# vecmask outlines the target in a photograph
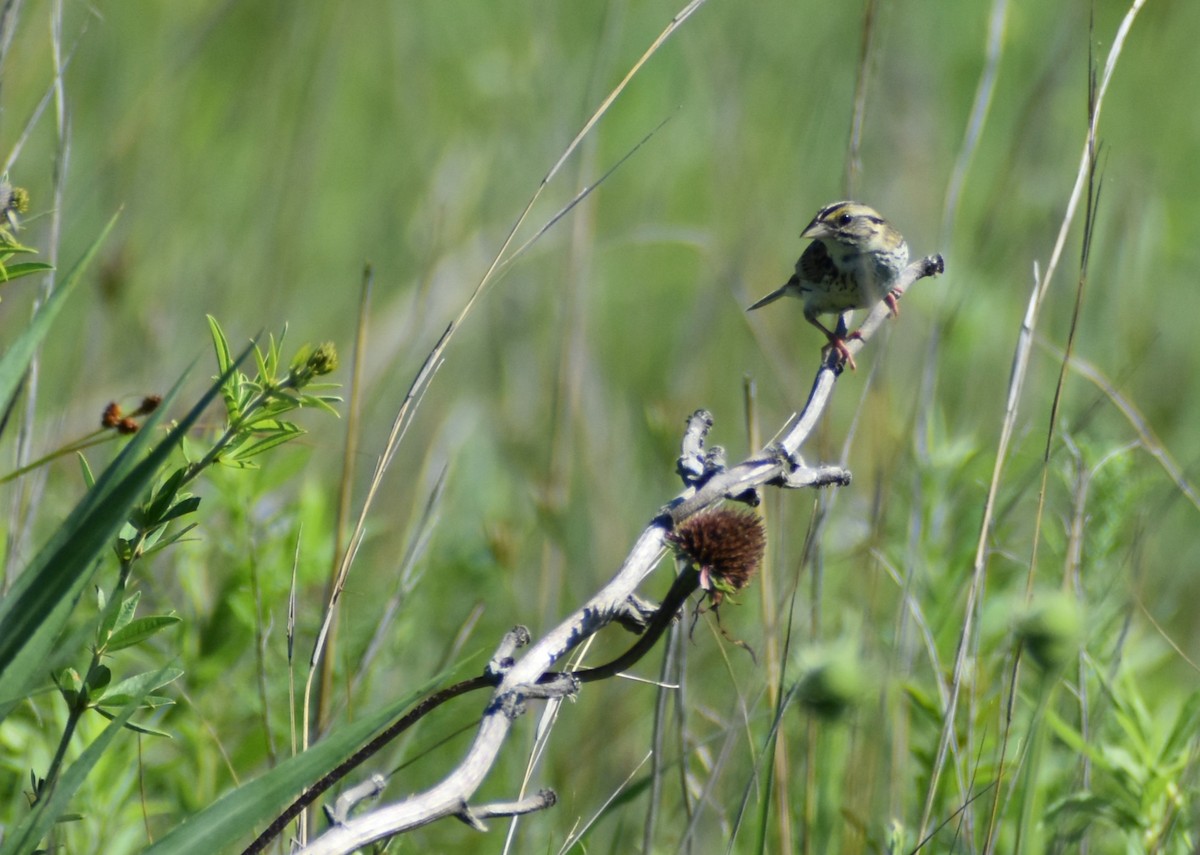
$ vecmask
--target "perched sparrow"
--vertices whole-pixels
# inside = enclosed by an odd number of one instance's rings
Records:
[[[822,208],[802,233],[801,238],[813,241],[797,260],[794,273],[784,285],[749,307],[752,311],[786,295],[803,300],[805,319],[826,334],[830,346],[839,353],[853,370],[856,366],[843,339],[820,322],[817,315],[869,307],[884,299],[895,317],[899,313],[892,287],[908,262],[909,250],[904,237],[873,209],[854,201],[841,201]]]

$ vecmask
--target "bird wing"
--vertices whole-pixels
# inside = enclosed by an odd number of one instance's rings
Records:
[[[805,250],[796,262],[796,276],[808,283],[819,283],[835,276],[837,271],[835,264],[823,242],[815,239]],[[808,291],[813,289],[809,288],[803,289]]]

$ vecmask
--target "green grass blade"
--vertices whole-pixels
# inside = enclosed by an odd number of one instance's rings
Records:
[[[182,377],[159,407],[96,482],[19,577],[6,598],[0,602],[0,720],[45,671],[45,663],[77,599],[89,581],[104,550],[109,547],[134,506],[184,436],[219,392],[225,375],[214,384],[168,436],[152,448],[156,425],[183,383]]]
[[[118,215],[114,215],[84,254],[40,308],[29,325],[0,358],[0,410],[5,409],[17,390],[38,346],[93,259],[115,224]]]
[[[34,807],[32,811],[6,835],[0,850],[0,855],[21,855],[32,852],[66,810],[71,800],[111,742],[122,730],[129,718],[143,700],[139,695],[125,705],[120,714],[114,717],[101,733],[63,773],[52,792]]]
[[[425,693],[427,687],[374,714],[340,728],[306,751],[288,759],[260,777],[227,793],[211,805],[187,819],[145,851],[142,855],[201,855],[228,850],[240,841],[246,844],[298,796],[302,790],[319,780],[400,715]]]

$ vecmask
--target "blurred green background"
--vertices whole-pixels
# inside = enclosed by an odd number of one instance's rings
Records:
[[[34,455],[92,429],[105,403],[166,389],[190,364],[197,393],[211,370],[205,313],[216,315],[234,342],[288,325],[288,342],[335,340],[348,379],[363,263],[374,265],[354,507],[404,393],[429,350],[479,281],[532,193],[589,116],[680,8],[666,2],[259,2],[66,4],[61,38],[68,154],[57,204],[55,106],[40,114],[9,173],[34,199],[20,239],[47,250],[56,203],[61,221],[60,269],[77,257],[116,209],[124,211],[87,292],[77,295],[42,358]],[[482,605],[465,650],[485,653],[511,623],[550,627],[613,574],[644,523],[680,489],[673,467],[685,416],[703,406],[717,418],[712,437],[737,461],[750,451],[743,384],[752,379],[764,441],[806,397],[821,341],[790,302],[747,317],[744,307],[783,282],[802,246],[796,236],[820,205],[848,196],[847,152],[863,38],[864,3],[709,1],[653,56],[549,185],[516,237],[518,245],[657,128],[614,175],[507,267],[456,336],[389,473],[345,596],[339,669],[354,670],[441,472],[446,484],[399,618],[352,705],[361,710],[412,688],[438,670],[457,630]],[[855,639],[869,660],[889,663],[900,590],[883,567],[917,568],[918,594],[946,610],[935,631],[950,659],[999,433],[1015,341],[1038,266],[1044,273],[1077,171],[1086,129],[1089,59],[1106,56],[1126,3],[1008,3],[995,92],[952,217],[945,201],[984,63],[991,3],[880,2],[873,31],[856,197],[877,208],[906,234],[914,255],[942,252],[947,275],[920,283],[903,302],[903,314],[844,377],[809,460],[845,461],[856,480],[832,500],[819,544],[820,602],[811,603],[813,564],[801,562],[814,496],[768,495],[776,596],[799,586],[795,631],[806,640]],[[1200,362],[1189,319],[1200,316],[1200,166],[1194,153],[1200,140],[1200,4],[1149,2],[1135,23],[1105,102],[1100,125],[1102,196],[1074,350],[1111,380],[1190,478],[1200,463],[1200,419],[1192,377]],[[211,486],[200,539],[159,558],[152,593],[188,619],[176,642],[188,663],[187,698],[161,725],[192,737],[146,747],[155,778],[152,826],[164,830],[232,784],[200,722],[213,726],[243,781],[266,762],[247,643],[255,615],[246,568],[262,571],[275,739],[286,733],[283,633],[289,570],[298,535],[304,608],[298,648],[307,653],[318,622],[345,424],[312,417],[306,446],[254,473],[226,473]],[[1131,449],[1083,510],[1094,537],[1083,553],[1094,645],[1106,646],[1127,617],[1144,643],[1146,691],[1170,708],[1179,677],[1196,678],[1141,613],[1143,606],[1189,657],[1200,653],[1198,511],[1145,450]],[[1076,221],[1042,315],[990,546],[990,599],[1001,617],[1025,586],[1053,393],[1074,307],[1082,230]],[[562,804],[521,824],[525,851],[558,845],[579,816],[591,816],[643,756],[653,703],[647,686],[590,686],[565,715],[533,785],[558,788]],[[1066,435],[1091,466],[1138,435],[1096,385],[1070,374],[1059,414],[1038,557],[1038,580],[1058,586],[1078,490]],[[0,77],[0,148],[10,152],[54,80],[49,3],[22,3]],[[718,732],[740,696],[761,700],[763,670],[713,635],[699,629],[689,650],[697,730]],[[441,822],[412,838],[436,851],[495,850],[498,839]],[[532,722],[524,722],[484,790],[490,798],[513,795]],[[766,635],[753,589],[723,615],[732,635],[761,650]],[[634,803],[592,832],[599,851],[640,841],[642,808]],[[49,527],[83,488],[69,459],[52,471],[42,510]],[[466,746],[463,738],[398,781],[392,796],[427,786]],[[34,289],[25,279],[5,289],[0,321],[10,332],[26,322]],[[867,800],[855,819],[877,837],[889,811]],[[661,846],[672,852],[684,824],[668,812]],[[130,830],[139,812],[89,818]],[[918,798],[885,806],[915,824]],[[733,776],[715,798],[737,800],[745,778]],[[628,723],[629,740],[612,741],[612,721]],[[245,695],[245,709],[229,708],[229,685]],[[646,593],[668,587],[664,570]]]

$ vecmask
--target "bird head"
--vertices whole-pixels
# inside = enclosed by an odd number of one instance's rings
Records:
[[[870,251],[889,248],[887,237],[894,232],[877,211],[863,204],[851,201],[840,201],[827,206],[820,210],[801,235],[802,239],[833,241],[846,246],[852,246]]]

